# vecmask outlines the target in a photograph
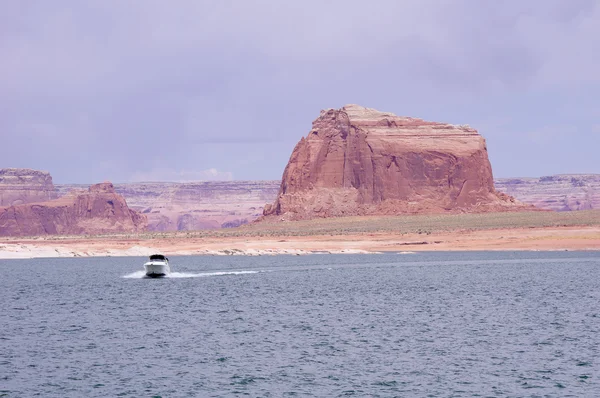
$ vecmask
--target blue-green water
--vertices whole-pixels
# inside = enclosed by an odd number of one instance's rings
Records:
[[[600,397],[600,252],[480,252],[365,255],[325,255],[257,257],[170,257],[174,275],[165,279],[141,279],[144,258],[103,258],[0,260],[2,308],[0,315],[0,397],[152,397],[290,396],[457,397],[566,397]]]

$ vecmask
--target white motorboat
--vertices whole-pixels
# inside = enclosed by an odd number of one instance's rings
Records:
[[[145,273],[147,277],[157,278],[166,276],[171,272],[168,260],[168,258],[163,255],[159,254],[154,254],[149,257],[149,261],[144,264]]]

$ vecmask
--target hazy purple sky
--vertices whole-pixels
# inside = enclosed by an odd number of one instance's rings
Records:
[[[473,126],[486,138],[495,177],[538,176],[562,173],[600,173],[600,1],[590,0],[370,0],[304,0],[300,1],[258,0],[70,0],[11,0],[3,2],[0,17],[0,167],[26,167],[50,171],[56,183],[110,181],[228,179],[279,179],[295,143],[307,133],[321,109],[355,103],[400,115]]]

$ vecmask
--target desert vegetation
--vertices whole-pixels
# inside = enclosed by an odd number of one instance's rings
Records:
[[[136,239],[141,240],[164,239],[190,239],[205,238],[209,239],[222,238],[262,238],[324,236],[365,235],[382,233],[403,234],[421,234],[425,235],[456,231],[476,231],[505,229],[575,227],[587,227],[600,226],[600,210],[561,212],[542,211],[465,214],[410,215],[324,218],[300,221],[282,221],[274,219],[267,219],[238,227],[229,229],[176,232],[146,232],[135,234],[115,234],[68,236],[45,236],[43,240],[100,239]],[[2,238],[6,241],[14,239],[22,240],[22,238]]]

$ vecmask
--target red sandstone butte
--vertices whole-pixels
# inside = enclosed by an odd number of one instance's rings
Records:
[[[146,230],[147,224],[146,216],[129,209],[124,198],[116,193],[112,183],[106,182],[93,185],[86,191],[74,191],[58,199],[44,202],[24,204],[7,207],[0,207],[0,236],[24,236],[54,234],[93,234],[115,232],[138,232]]]
[[[435,213],[452,211],[479,212],[530,209],[513,198],[495,190],[485,140],[476,130],[464,125],[452,125],[399,116],[356,105],[347,105],[343,108],[323,110],[315,121],[307,137],[301,139],[294,149],[284,173],[278,196],[273,204],[265,207],[264,216],[277,215],[284,219],[303,219],[355,215],[418,213]]]

